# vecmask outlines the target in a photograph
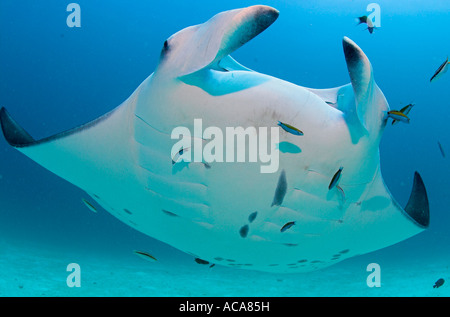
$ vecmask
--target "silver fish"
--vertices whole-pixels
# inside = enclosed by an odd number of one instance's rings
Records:
[[[432,82],[436,80],[444,74],[448,70],[448,66],[449,62],[448,61],[448,56],[447,59],[441,64],[432,77],[431,76],[430,82]]]
[[[328,189],[331,190],[332,188],[336,186],[341,176],[341,173],[343,169],[343,167],[340,167],[339,169],[334,175],[329,185]]]
[[[445,152],[440,142],[438,140],[437,144],[438,142],[438,146],[440,150],[442,157],[444,158],[446,157]]]
[[[281,232],[285,232],[286,230],[290,228],[294,225],[295,225],[295,221],[290,221],[292,222],[289,222],[284,225],[283,226],[280,230]]]
[[[137,255],[146,260],[151,261],[157,261],[157,259],[153,256],[148,253],[141,251],[134,250],[133,252]]]

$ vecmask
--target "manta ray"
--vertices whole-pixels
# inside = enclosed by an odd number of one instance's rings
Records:
[[[8,143],[40,165],[83,190],[108,212],[135,229],[204,261],[231,267],[272,272],[304,272],[323,268],[351,257],[373,251],[394,244],[419,233],[429,226],[429,207],[425,186],[419,173],[415,173],[410,197],[404,209],[395,201],[383,181],[380,169],[379,145],[388,117],[389,105],[375,81],[371,63],[360,47],[347,37],[343,37],[343,49],[350,79],[349,84],[329,89],[307,88],[246,68],[229,55],[271,25],[280,15],[275,8],[258,5],[219,13],[203,24],[188,27],[171,36],[163,43],[159,62],[154,72],[142,82],[126,101],[98,119],[78,127],[37,141],[19,125],[3,107],[0,111],[0,119],[3,133]],[[261,173],[258,162],[174,162],[171,153],[175,142],[170,133],[178,126],[193,128],[194,120],[200,118],[205,126],[226,127],[273,127],[279,130],[279,167],[274,173]],[[302,135],[296,135],[280,128],[280,121],[302,130]],[[288,144],[296,151],[285,150]]]

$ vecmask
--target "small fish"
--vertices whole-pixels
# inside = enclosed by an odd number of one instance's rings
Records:
[[[442,278],[441,278],[436,281],[434,286],[432,287],[434,288],[438,288],[442,286],[444,284],[445,280]]]
[[[242,238],[246,238],[248,234],[249,230],[249,226],[247,225],[245,225],[241,227],[239,231],[240,235]]]
[[[284,232],[288,229],[292,227],[294,224],[295,226],[295,221],[290,221],[292,222],[289,222],[282,226],[282,229],[281,227],[280,232]]]
[[[444,74],[448,70],[448,66],[449,62],[448,61],[448,56],[446,60],[446,61],[443,62],[436,71],[432,77],[431,76],[430,82],[432,82],[436,80]]]
[[[179,217],[178,215],[172,212],[162,209],[162,213],[163,212],[167,215],[171,216],[172,217]]]
[[[138,251],[134,250],[133,252],[142,258],[148,261],[157,261],[157,259],[153,256],[148,253],[142,251]]]
[[[209,262],[201,259],[199,258],[195,258],[195,262],[199,264],[205,265],[209,264]]]
[[[97,210],[91,203],[84,199],[82,199],[83,203],[92,211],[96,213],[97,213]]]
[[[374,29],[376,28],[374,27],[371,19],[367,19],[366,25],[367,23],[368,28],[367,28],[370,34],[372,34]]]
[[[248,216],[248,221],[251,223],[254,221],[257,215],[257,211],[256,211],[252,213]]]
[[[280,121],[278,121],[278,126],[279,126],[284,130],[289,133],[300,136],[304,135],[302,131],[296,128],[289,124],[283,123]]]
[[[437,144],[438,142],[438,146],[440,150],[442,157],[445,158],[446,156],[443,148],[440,142],[438,140]]]
[[[178,162],[178,160],[183,154],[189,150],[189,148],[181,148],[175,155],[172,159],[172,165],[173,165]]]
[[[371,19],[370,19],[366,16],[362,16],[357,18],[359,22],[358,25],[361,24],[366,24],[368,28],[367,28],[370,34],[372,34],[375,28]]]
[[[343,169],[342,165],[337,172],[334,175],[328,187],[329,191],[330,190],[337,185],[341,176],[341,173]]]
[[[392,110],[387,113],[388,117],[392,118],[392,119],[406,123],[409,123],[410,121],[409,117],[403,113],[399,111],[395,110]]]
[[[358,25],[360,24],[367,23],[368,17],[364,15],[365,16],[358,17],[359,22]]]
[[[407,116],[414,105],[414,104],[410,103],[412,104],[409,104],[402,108],[399,112],[400,112]],[[393,125],[399,122],[397,121],[399,120],[394,119],[393,118],[392,125]]]

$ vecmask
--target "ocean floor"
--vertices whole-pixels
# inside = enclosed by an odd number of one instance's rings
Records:
[[[68,249],[50,249],[45,245],[37,243],[14,243],[2,241],[0,245],[0,296],[33,297],[59,296],[66,297],[104,296],[195,297],[211,296],[216,297],[257,297],[268,296],[279,297],[312,296],[316,297],[331,296],[361,296],[365,297],[382,296],[386,297],[409,296],[441,297],[450,295],[450,284],[449,257],[440,257],[432,260],[428,257],[417,257],[407,252],[400,257],[395,247],[384,254],[380,251],[350,259],[325,269],[309,273],[277,274],[229,268],[217,265],[211,268],[207,265],[198,264],[187,256],[176,261],[168,255],[155,262],[146,261],[130,252],[122,256],[105,253],[85,253]],[[381,287],[368,287],[366,280],[369,274],[366,266],[379,258]],[[66,281],[69,274],[67,267],[69,263],[77,263],[80,267],[80,287],[68,287]],[[447,281],[440,288],[432,288],[438,278],[443,278]]]

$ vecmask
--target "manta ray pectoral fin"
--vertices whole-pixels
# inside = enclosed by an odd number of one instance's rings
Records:
[[[156,73],[164,73],[169,76],[178,77],[184,76],[195,72],[212,65],[216,65],[221,60],[253,38],[270,26],[278,17],[279,13],[276,9],[262,5],[256,5],[245,8],[227,11],[218,14],[206,22],[202,24],[190,27],[180,31],[172,36],[165,42],[161,57],[160,63]]]
[[[419,173],[415,171],[413,186],[407,205],[404,209],[407,215],[419,226],[425,228],[429,226],[430,219],[429,204],[426,189],[422,179]]]
[[[391,194],[385,184],[379,169],[373,183],[366,188],[367,192],[359,203],[360,208],[356,208],[354,216],[351,216],[348,221],[354,218],[356,222],[351,225],[362,229],[361,233],[364,238],[366,250],[374,250],[394,244],[413,236],[421,232],[429,226],[430,213],[427,195],[425,187],[419,173],[415,173],[412,189],[409,200],[405,208],[402,207]]]
[[[0,122],[5,139],[8,143],[33,160],[57,175],[89,192],[90,187],[105,180],[97,175],[103,169],[118,170],[126,168],[127,157],[123,148],[128,135],[126,121],[127,107],[125,105],[116,108],[110,112],[90,122],[75,128],[38,140],[33,139],[10,115],[5,108],[0,108]]]
[[[88,123],[84,124],[80,126],[39,140],[35,140],[29,133],[14,120],[6,109],[3,106],[0,110],[0,122],[3,133],[6,140],[11,146],[18,148],[24,148],[38,145],[43,144],[50,143],[55,140],[62,139],[71,135],[73,135],[86,130],[89,128],[94,126],[108,118],[117,108],[110,112]]]

